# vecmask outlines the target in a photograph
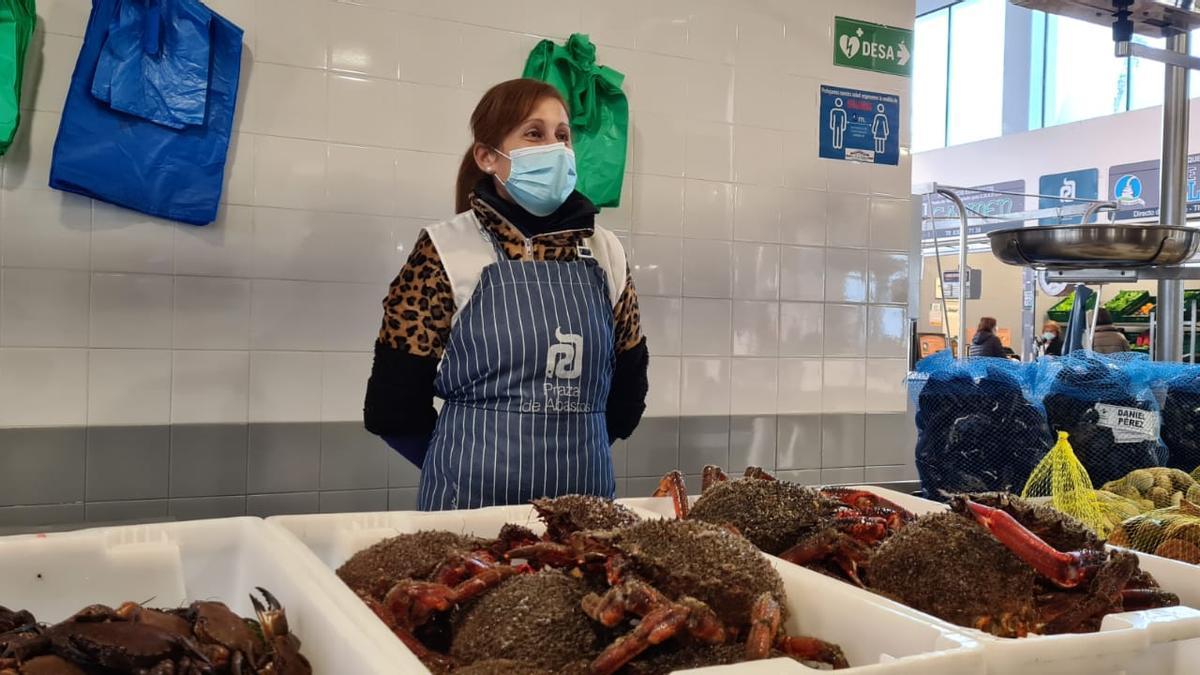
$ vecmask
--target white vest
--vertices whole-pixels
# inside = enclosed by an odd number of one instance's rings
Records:
[[[452,324],[470,299],[486,266],[497,262],[497,253],[489,236],[485,234],[474,212],[466,211],[449,220],[424,228],[437,250],[454,293],[455,309]],[[591,254],[605,274],[611,303],[614,309],[625,288],[627,280],[627,262],[623,247],[615,235],[609,230],[596,226],[593,235],[582,240],[582,246],[589,248]]]

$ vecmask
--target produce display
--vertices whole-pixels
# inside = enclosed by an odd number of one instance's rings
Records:
[[[16,611],[0,606],[0,673],[7,675],[112,675],[120,673],[159,675],[211,675],[232,674],[310,675],[312,668],[300,651],[300,641],[290,632],[284,609],[268,591],[258,588],[265,602],[251,595],[258,621],[241,618],[220,601],[200,601],[179,609],[151,609],[129,601],[114,609],[100,604],[85,607],[66,620],[52,625],[41,623],[28,611]]]
[[[494,540],[441,532],[403,533],[353,555],[336,573],[423,662],[435,672],[667,673],[677,669],[784,656],[837,668],[848,665],[839,647],[818,638],[786,635],[782,627],[788,611],[781,578],[764,555],[743,537],[725,528],[696,521],[641,520],[629,509],[601,498],[573,495],[533,502],[548,531],[541,538],[519,525],[506,525]]]
[[[1111,535],[1109,543],[1194,564],[1200,564],[1200,507],[1188,497],[1179,501],[1176,505],[1143,513],[1124,521]]]

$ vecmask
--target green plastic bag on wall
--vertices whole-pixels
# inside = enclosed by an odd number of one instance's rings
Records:
[[[35,0],[0,0],[0,155],[4,155],[14,138],[20,120],[20,99],[26,52],[30,43],[36,21]]]
[[[564,45],[557,45],[547,39],[537,44],[528,57],[523,76],[548,82],[557,88],[568,103],[578,175],[577,189],[599,207],[614,207],[619,205],[625,167],[628,132],[628,103],[621,86],[625,75],[610,68],[595,64],[596,50],[586,35],[572,34]]]

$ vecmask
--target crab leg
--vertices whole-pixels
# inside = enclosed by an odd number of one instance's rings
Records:
[[[790,657],[804,661],[812,661],[829,664],[834,670],[848,668],[849,664],[842,650],[838,645],[816,638],[801,636],[784,636],[775,646]]]
[[[750,628],[746,644],[746,660],[755,660],[762,659],[768,656],[778,634],[782,619],[782,610],[777,600],[768,592],[764,592],[756,600],[750,611]]]
[[[1103,551],[1090,550],[1062,552],[1052,547],[1006,512],[968,500],[964,500],[966,507],[977,522],[988,530],[1014,554],[1052,582],[1063,588],[1073,588],[1090,580],[1099,566],[1103,564],[1108,555]]]
[[[1123,611],[1131,611],[1161,607],[1178,606],[1181,602],[1176,594],[1156,588],[1126,588],[1121,591]]]
[[[702,492],[706,492],[715,484],[719,482],[725,482],[729,480],[728,477],[720,467],[712,464],[704,466],[702,473]]]
[[[590,665],[590,672],[596,675],[609,675],[619,670],[626,664],[648,648],[661,643],[679,633],[686,624],[689,612],[686,608],[679,605],[667,604],[654,609],[645,615],[637,627],[613,643],[594,659]]]
[[[901,506],[870,491],[845,487],[825,487],[820,490],[821,495],[834,499],[863,513],[863,515],[882,517],[887,520],[891,529],[897,529],[904,524],[916,519],[916,515]]]
[[[424,663],[441,665],[448,670],[454,662],[448,656],[432,651],[421,642],[407,629],[398,625],[394,615],[385,605],[367,596],[359,596],[376,615],[415,656]]]
[[[676,469],[662,476],[658,487],[651,496],[658,497],[668,496],[672,498],[675,512],[678,519],[686,519],[688,512],[688,499],[686,485],[682,473]]]

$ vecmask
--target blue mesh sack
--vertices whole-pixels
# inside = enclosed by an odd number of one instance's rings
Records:
[[[1030,399],[1032,381],[1027,366],[1006,359],[982,358],[958,361],[947,350],[921,360],[910,383],[910,393],[916,405],[917,440],[915,458],[923,493],[927,498],[943,500],[948,493],[1003,490],[1019,492],[1033,469],[1052,445],[1052,438],[1043,413]]]
[[[1037,363],[1037,391],[1051,429],[1068,432],[1072,447],[1087,471],[1093,485],[1100,485],[1119,478],[1136,469],[1164,465],[1168,457],[1167,448],[1160,440],[1160,407],[1152,386],[1156,369],[1144,355],[1131,353],[1103,355],[1088,351],[1075,351],[1060,359],[1043,359]]]
[[[50,186],[164,218],[202,226],[216,219],[239,84],[243,31],[196,0],[95,0],[73,75],[53,151]]]
[[[1195,471],[1200,465],[1200,366],[1188,364],[1161,364],[1162,386],[1165,396],[1162,406],[1162,418],[1161,437],[1168,450],[1167,466],[1189,472]]]

